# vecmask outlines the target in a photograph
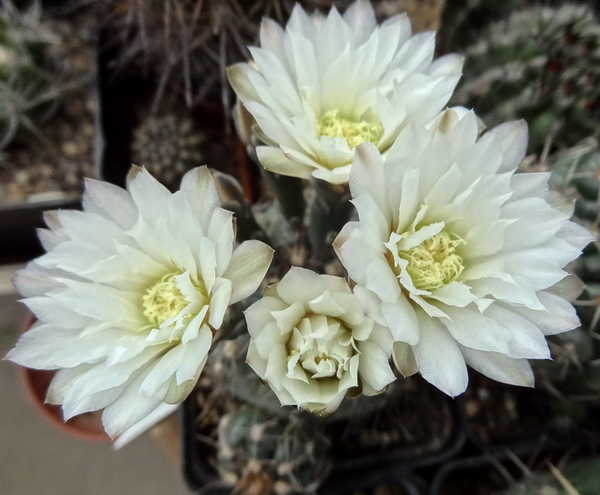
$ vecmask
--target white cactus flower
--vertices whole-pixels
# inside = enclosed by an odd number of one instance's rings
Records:
[[[176,404],[184,400],[194,386],[205,364],[215,331],[222,325],[228,306],[252,294],[263,279],[272,259],[273,250],[259,241],[246,241],[234,250],[235,238],[232,213],[221,208],[215,184],[207,168],[201,167],[188,172],[182,180],[181,190],[172,194],[143,169],[130,179],[127,190],[99,181],[87,180],[83,201],[84,212],[68,210],[45,213],[49,228],[38,233],[47,253],[16,274],[15,285],[39,321],[23,335],[7,357],[18,364],[37,369],[58,369],[48,392],[47,402],[63,405],[65,419],[85,412],[105,408],[102,417],[106,431],[113,437],[144,418],[162,403]]]
[[[347,183],[356,145],[365,142],[373,142],[382,153],[388,150],[401,130],[412,122],[424,124],[434,119],[448,101],[460,77],[463,58],[453,53],[433,61],[436,32],[426,32],[412,36],[410,23],[405,14],[394,16],[378,26],[372,6],[367,0],[358,0],[341,16],[334,6],[327,17],[317,14],[310,16],[297,4],[285,29],[271,19],[264,19],[260,32],[261,47],[250,47],[253,63],[241,63],[228,68],[229,79],[239,99],[255,120],[252,130],[262,145],[256,148],[257,157],[264,168],[280,174],[304,178],[315,177],[336,184]],[[246,118],[237,123],[247,141],[251,142],[250,123]]]
[[[562,297],[576,297],[579,286],[563,269],[593,238],[588,230],[568,220],[570,215],[548,188],[549,173],[514,173],[525,154],[528,130],[524,121],[505,123],[479,137],[475,114],[448,110],[428,129],[414,124],[403,131],[385,159],[371,143],[359,146],[350,176],[350,188],[360,221],[348,223],[334,242],[335,251],[357,285],[354,290],[367,307],[367,314],[390,329],[394,338],[394,361],[405,376],[419,371],[424,378],[452,397],[465,391],[468,380],[466,364],[499,381],[532,387],[534,378],[527,358],[550,358],[545,336],[570,330],[580,325],[573,306]]]
[[[325,418],[335,412],[348,393],[377,394],[395,379],[389,363],[393,341],[389,331],[365,316],[359,302],[344,279],[326,275],[319,275],[307,269],[293,267],[279,283],[269,288],[262,299],[253,304],[245,313],[251,339],[246,361],[260,377],[268,383],[283,405],[295,405]]]

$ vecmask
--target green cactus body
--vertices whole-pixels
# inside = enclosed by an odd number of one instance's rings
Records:
[[[491,25],[478,42],[466,50],[464,76],[451,103],[474,108],[488,126],[493,126],[505,121],[524,118],[530,126],[530,151],[540,153],[549,135],[556,143],[571,146],[583,138],[599,132],[600,97],[600,23],[591,8],[584,5],[565,4],[559,7],[532,7],[516,12],[507,19]]]
[[[572,263],[569,269],[585,283],[585,289],[575,304],[582,323],[580,328],[548,338],[553,360],[536,362],[535,368],[539,378],[551,384],[550,388],[556,399],[553,406],[558,425],[567,426],[585,417],[585,405],[595,397],[596,403],[600,398],[600,360],[600,342],[598,338],[600,311],[598,304],[600,293],[600,252],[596,244],[592,243],[584,251],[583,255]],[[600,219],[600,151],[596,139],[588,138],[576,145],[553,155],[547,160],[547,166],[552,172],[550,183],[551,188],[557,190],[570,200],[574,200],[574,220],[596,232]]]
[[[552,188],[558,190],[570,200],[575,200],[573,216],[575,220],[596,232],[600,219],[600,149],[595,139],[590,138],[580,142],[576,146],[555,154],[548,161],[548,167],[552,172],[549,183]],[[588,284],[600,281],[600,254],[597,248],[592,244],[584,251],[584,255],[575,262],[575,272],[582,280]]]
[[[151,174],[168,187],[177,188],[181,179],[187,171],[197,166],[202,165],[203,157],[200,147],[204,139],[194,128],[193,122],[187,117],[181,118],[175,114],[170,113],[161,117],[152,116],[146,119],[134,134],[133,149],[134,161],[141,166],[146,167]]]

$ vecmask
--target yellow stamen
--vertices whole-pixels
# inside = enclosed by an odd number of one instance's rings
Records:
[[[461,256],[455,253],[458,246],[466,242],[457,235],[442,231],[426,240],[421,244],[408,250],[398,252],[399,257],[408,261],[407,270],[415,287],[421,290],[432,291],[458,279],[464,268]]]
[[[179,314],[189,303],[177,287],[175,277],[180,273],[172,273],[166,275],[158,282],[147,290],[143,298],[144,315],[154,326],[158,327],[166,320]]]
[[[330,110],[323,115],[318,123],[320,135],[324,135],[330,138],[341,138],[346,140],[350,149],[353,149],[360,144],[366,142],[370,142],[377,144],[383,135],[383,125],[372,123],[362,120],[358,122],[343,118],[338,116],[338,110]]]

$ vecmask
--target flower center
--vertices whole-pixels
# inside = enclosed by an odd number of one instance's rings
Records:
[[[179,314],[189,303],[177,287],[175,278],[180,273],[170,273],[161,278],[158,282],[149,288],[143,298],[144,316],[154,325],[158,327],[166,320]]]
[[[338,116],[338,110],[330,110],[323,115],[318,123],[319,134],[332,138],[342,138],[347,142],[350,149],[353,149],[360,144],[367,142],[371,142],[377,145],[383,134],[383,129],[382,125],[368,122],[363,120],[357,122],[343,118]]]
[[[348,329],[336,319],[317,315],[313,315],[302,320],[293,333],[288,345],[289,354],[288,359],[288,375],[293,374],[292,369],[299,365],[312,379],[327,378],[335,378],[340,379],[344,373],[348,370],[350,358],[356,353],[353,344],[353,339]]]
[[[432,291],[456,280],[464,269],[461,256],[455,253],[457,247],[465,242],[460,236],[443,231],[434,235],[419,245],[412,248],[398,253],[399,257],[409,262],[406,269],[410,276],[415,287],[421,290]]]

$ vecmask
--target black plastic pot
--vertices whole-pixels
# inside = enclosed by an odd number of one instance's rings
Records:
[[[498,478],[498,489],[508,488],[511,480],[518,480],[523,474],[514,462],[515,456],[525,465],[531,465],[534,459],[558,458],[566,452],[576,452],[580,455],[591,455],[600,447],[600,416],[597,411],[590,411],[591,421],[584,426],[573,425],[567,430],[540,427],[529,434],[508,442],[484,443],[470,428],[467,419],[464,401],[457,397],[454,402],[455,427],[452,436],[438,451],[423,455],[407,456],[405,451],[398,450],[360,455],[334,463],[333,469],[318,491],[318,495],[351,495],[359,490],[373,489],[382,485],[395,485],[401,487],[405,493],[412,495],[465,495],[467,491],[460,491],[458,480],[483,480],[488,488],[482,488],[481,494],[486,494],[494,482],[490,480],[490,473]],[[217,495],[228,494],[232,491],[220,485],[217,472],[208,462],[208,453],[195,434],[195,422],[199,413],[196,399],[193,393],[181,407],[181,424],[183,468],[184,477],[191,490],[201,490],[202,495]],[[479,495],[479,492],[469,491],[469,495]]]
[[[218,475],[216,471],[206,463],[206,458],[201,455],[200,445],[195,433],[195,424],[199,414],[199,407],[194,393],[192,393],[179,408],[181,444],[182,452],[182,470],[184,478],[189,488],[194,491],[211,484],[218,480]],[[230,490],[222,490],[216,489],[211,492],[215,495],[228,494]]]
[[[463,448],[467,439],[467,432],[463,406],[460,399],[453,400],[441,398],[450,402],[453,429],[446,442],[437,450],[420,456],[414,448],[397,448],[386,451],[365,453],[342,459],[334,460],[334,464],[331,472],[320,488],[318,493],[324,495],[349,495],[355,491],[373,488],[386,483],[397,483],[409,494],[424,495],[428,493],[428,488],[423,479],[432,477],[430,472],[456,456]],[[218,487],[218,475],[215,470],[208,462],[208,453],[204,444],[199,441],[195,432],[195,422],[199,412],[195,394],[191,394],[181,407],[181,439],[184,477],[189,487],[194,491],[203,488],[202,493],[208,495],[218,495],[231,492]]]
[[[80,208],[81,200],[77,198],[59,198],[57,199],[48,199],[36,201],[0,204],[0,240],[0,259],[4,263],[28,261],[44,253],[37,237],[36,228],[46,227],[43,218],[43,211],[62,208],[67,209]]]

